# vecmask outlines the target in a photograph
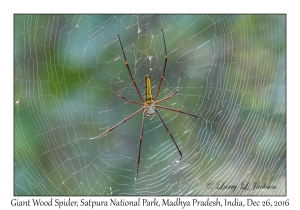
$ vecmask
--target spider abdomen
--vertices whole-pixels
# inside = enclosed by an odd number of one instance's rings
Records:
[[[153,103],[154,101],[152,95],[152,90],[150,77],[151,76],[147,75],[145,77],[145,98],[146,96],[145,101],[147,105],[148,103],[148,105]]]

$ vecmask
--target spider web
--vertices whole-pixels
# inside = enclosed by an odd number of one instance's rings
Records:
[[[14,20],[14,189],[15,195],[286,195],[286,140],[285,71],[286,15],[15,15]],[[141,112],[99,139],[91,140],[140,108],[121,99],[113,89],[111,83],[127,98],[139,102],[139,98],[126,68],[117,36],[119,33],[134,79],[144,97],[144,78],[146,74],[150,75],[154,95],[157,90],[163,67],[165,55],[161,27],[164,31],[169,59],[165,76],[158,99],[168,96],[179,88],[178,94],[160,105],[200,115],[205,121],[184,114],[158,109],[183,154],[182,160],[172,140],[158,117],[145,119],[145,129],[138,176],[135,180],[142,116]],[[239,185],[244,181],[277,186],[272,190],[217,189],[217,183],[222,182],[226,185]],[[214,186],[209,189],[208,182]]]

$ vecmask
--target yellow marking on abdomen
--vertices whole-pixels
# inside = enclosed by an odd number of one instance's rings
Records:
[[[145,88],[146,94],[145,92],[146,98],[146,103],[149,104],[153,103],[154,102],[152,96],[152,90],[150,77],[151,76],[147,75],[145,77]]]

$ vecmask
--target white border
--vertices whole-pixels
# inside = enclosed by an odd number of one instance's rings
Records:
[[[0,205],[9,209],[13,208],[10,204],[13,194],[13,108],[14,104],[13,91],[13,14],[16,13],[167,13],[165,12],[174,13],[287,13],[287,103],[287,176],[287,197],[238,197],[238,199],[243,200],[250,198],[263,201],[267,198],[281,200],[290,199],[290,207],[299,206],[299,200],[297,193],[299,190],[299,160],[299,135],[296,131],[300,129],[299,123],[300,119],[299,86],[299,60],[299,22],[300,18],[297,5],[287,1],[261,1],[256,0],[248,1],[193,1],[187,0],[177,3],[173,1],[160,1],[156,0],[148,1],[98,1],[59,1],[55,0],[51,1],[35,1],[31,0],[23,1],[5,1],[1,6],[1,36],[0,40],[1,54],[1,96],[3,96],[1,102],[1,116],[2,120],[1,127],[2,134],[0,139],[1,143],[1,185]],[[137,197],[124,197],[129,200],[133,200]],[[219,197],[222,199],[227,198],[231,199],[234,197]],[[205,197],[196,197],[200,199],[205,199]],[[109,196],[104,198],[109,200]],[[188,197],[188,199],[193,199],[193,197]],[[166,197],[158,197],[161,199]],[[67,197],[60,197],[64,199]]]

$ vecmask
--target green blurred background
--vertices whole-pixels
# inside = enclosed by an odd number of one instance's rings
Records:
[[[286,195],[286,15],[281,15],[21,15],[14,15],[14,195]],[[157,89],[164,63],[164,47],[160,28],[164,29],[169,58],[164,82],[158,98],[163,98],[179,89],[179,93],[162,105],[196,114],[207,120],[196,119],[192,117],[163,110],[159,111],[184,155],[181,162],[177,150],[158,117],[145,119],[145,129],[138,180],[135,178],[142,114],[136,116],[118,127],[100,139],[90,140],[137,110],[139,106],[127,103],[118,96],[110,84],[114,84],[126,98],[140,101],[127,70],[117,36],[119,33],[131,69],[140,91],[144,96],[144,75],[150,74],[154,95]],[[221,190],[216,188],[219,181],[232,185],[239,185],[243,181],[264,183],[277,188],[270,190]],[[207,186],[208,181],[214,183],[211,190]]]

